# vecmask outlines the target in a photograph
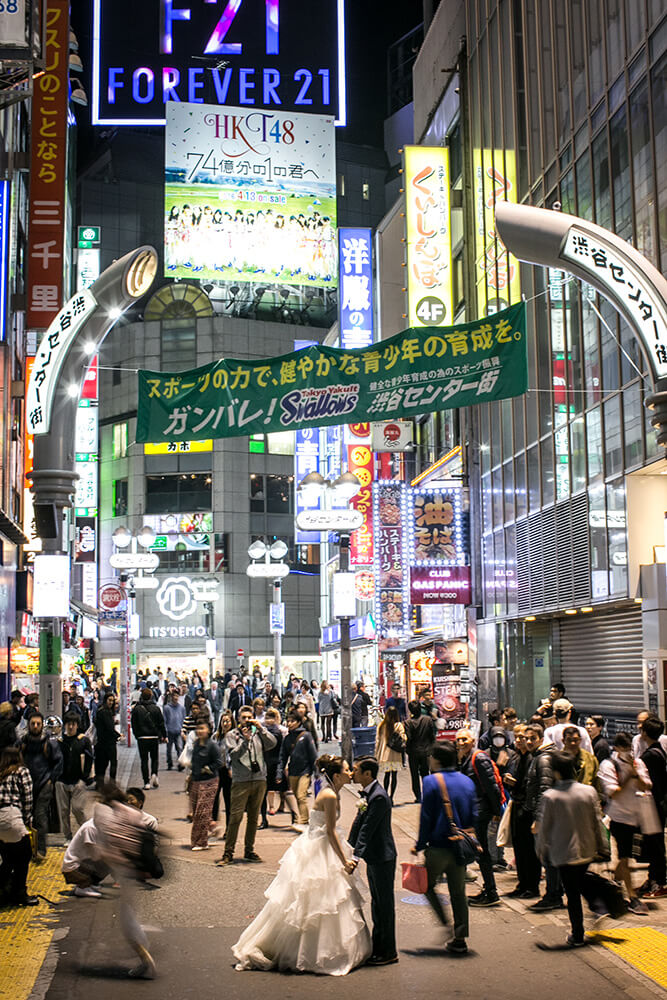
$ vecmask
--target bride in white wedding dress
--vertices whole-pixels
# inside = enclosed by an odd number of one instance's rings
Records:
[[[322,786],[311,812],[308,829],[293,842],[281,859],[279,872],[265,893],[267,901],[262,910],[246,929],[232,949],[239,970],[289,970],[341,976],[367,960],[371,953],[371,939],[362,908],[362,898],[357,884],[356,865],[350,845],[339,837],[335,827],[340,811],[339,790],[351,781],[352,776],[347,762],[341,758],[325,755],[316,762],[322,777]]]

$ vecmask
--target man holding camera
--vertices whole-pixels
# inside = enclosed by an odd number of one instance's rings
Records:
[[[239,719],[237,727],[228,734],[225,741],[232,768],[232,778],[230,812],[223,856],[216,864],[223,867],[232,863],[238,833],[243,814],[247,809],[247,822],[245,834],[245,860],[255,862],[262,860],[254,849],[260,809],[266,790],[267,773],[264,752],[276,746],[276,738],[252,716],[252,709],[248,707],[239,709]]]

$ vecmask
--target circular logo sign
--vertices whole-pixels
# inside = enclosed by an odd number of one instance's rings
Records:
[[[114,611],[118,609],[121,604],[125,599],[125,595],[123,589],[115,585],[108,585],[100,589],[98,597],[98,607],[107,611]]]
[[[446,309],[444,303],[436,296],[426,296],[418,302],[415,312],[421,323],[426,326],[437,326],[442,324],[446,316]]]
[[[356,466],[364,466],[370,461],[371,457],[370,449],[365,446],[355,446],[352,450],[350,456],[352,464]]]
[[[385,440],[392,443],[398,441],[401,436],[402,429],[400,425],[396,423],[391,423],[384,426],[384,434]]]
[[[184,577],[170,577],[165,579],[156,594],[156,599],[162,614],[174,621],[179,621],[193,614],[197,609],[197,601],[191,579]]]
[[[370,430],[370,423],[355,423],[349,425],[349,429],[351,434],[357,437],[368,437]]]
[[[89,241],[95,240],[97,236],[97,230],[90,228],[85,228],[81,234],[83,239]]]

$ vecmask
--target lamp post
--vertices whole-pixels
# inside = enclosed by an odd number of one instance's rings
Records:
[[[347,471],[331,482],[317,472],[308,473],[298,486],[306,505],[321,498],[324,505],[323,509],[302,511],[297,518],[297,525],[301,530],[338,531],[339,543],[339,576],[349,573],[350,533],[362,525],[363,517],[358,511],[348,510],[348,504],[361,488],[361,483],[357,476]],[[351,703],[352,699],[350,622],[354,614],[354,608],[342,608],[343,613],[337,615],[340,627],[341,690],[342,698],[341,729],[341,756],[352,764],[351,713]],[[333,507],[332,502],[337,502],[346,506]]]
[[[252,560],[246,571],[250,578],[272,579],[272,602],[270,608],[270,630],[273,635],[274,657],[274,684],[281,681],[282,635],[285,630],[285,611],[282,599],[282,580],[289,575],[290,570],[288,565],[282,561],[289,549],[284,541],[278,539],[268,546],[261,540],[254,541],[248,549],[248,556]]]
[[[120,526],[113,532],[112,539],[117,550],[109,559],[112,568],[119,570],[119,580],[126,596],[126,609],[125,626],[122,632],[122,645],[120,679],[120,710],[121,726],[125,727],[128,747],[131,739],[130,700],[131,676],[136,670],[136,640],[138,636],[138,626],[136,612],[136,589],[138,581],[147,579],[143,576],[143,570],[152,574],[159,564],[159,558],[155,553],[138,551],[137,543],[147,551],[155,542],[155,531],[149,526],[145,525],[135,536],[126,526]],[[138,577],[134,575],[136,571],[140,571]]]

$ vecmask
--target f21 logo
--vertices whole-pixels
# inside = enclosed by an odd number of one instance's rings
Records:
[[[227,0],[225,8],[213,29],[204,51],[204,55],[242,55],[242,43],[228,40],[235,19],[242,5],[244,0]],[[162,54],[172,54],[174,50],[174,27],[177,22],[190,21],[192,17],[192,7],[174,7],[175,0],[160,0],[160,50]],[[277,55],[279,51],[280,0],[264,0],[265,14],[266,55]],[[218,6],[218,0],[201,0],[205,5]]]

